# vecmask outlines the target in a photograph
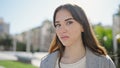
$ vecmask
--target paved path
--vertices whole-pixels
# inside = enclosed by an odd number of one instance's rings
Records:
[[[0,51],[0,60],[14,60],[14,61],[18,60],[18,57],[29,58],[31,58],[31,64],[38,67],[40,66],[41,58],[48,54],[47,52],[37,52],[33,53],[21,52],[10,52],[4,51]],[[1,67],[0,66],[0,68],[1,68]]]
[[[17,58],[14,53],[15,52],[0,52],[0,60],[17,60]]]

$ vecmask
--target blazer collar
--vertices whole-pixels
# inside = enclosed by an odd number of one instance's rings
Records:
[[[47,56],[46,63],[45,64],[46,68],[55,68],[56,63],[58,56],[59,51],[55,51],[57,52],[54,52]]]
[[[86,49],[86,68],[98,68],[98,63],[97,65],[98,61],[97,56],[93,53],[87,48]],[[56,62],[58,57],[58,53],[60,52],[57,51],[55,52],[51,55],[49,55],[46,61],[47,61],[46,64],[47,68],[55,68]]]

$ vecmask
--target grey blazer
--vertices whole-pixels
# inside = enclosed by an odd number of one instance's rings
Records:
[[[116,68],[115,64],[113,62],[109,56],[98,56],[93,53],[87,48],[86,49],[86,68]],[[58,51],[54,52],[50,54],[49,54],[41,60],[40,68],[55,68],[56,63],[58,56]]]

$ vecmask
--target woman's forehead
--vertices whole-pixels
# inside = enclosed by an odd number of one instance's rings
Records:
[[[57,12],[55,19],[56,21],[60,21],[63,20],[61,21],[68,19],[69,18],[73,18],[70,12],[66,10],[61,10]]]

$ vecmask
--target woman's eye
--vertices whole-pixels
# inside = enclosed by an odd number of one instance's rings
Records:
[[[59,28],[61,25],[60,24],[56,24],[55,27],[55,28]]]
[[[65,24],[69,25],[73,23],[73,21],[69,21]]]

